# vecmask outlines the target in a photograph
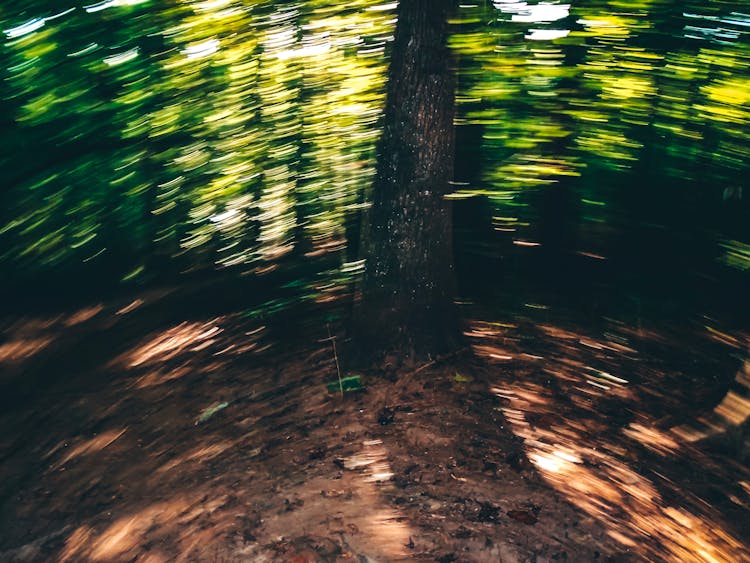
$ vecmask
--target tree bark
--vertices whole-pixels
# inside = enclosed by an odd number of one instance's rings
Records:
[[[449,191],[454,169],[455,137],[454,126],[455,80],[447,45],[448,19],[454,8],[455,0],[401,0],[390,64],[383,133],[379,146],[377,169],[368,229],[364,242],[367,259],[361,302],[355,315],[355,332],[358,346],[371,357],[398,351],[406,361],[445,353],[457,345],[460,333],[457,314],[452,299],[455,288],[452,245],[452,225],[450,204],[444,197]]]

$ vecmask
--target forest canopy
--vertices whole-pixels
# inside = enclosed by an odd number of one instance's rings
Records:
[[[289,255],[311,263],[328,256],[341,272],[358,272],[362,265],[344,248],[357,234],[348,226],[370,200],[397,3],[378,0],[272,2],[261,0],[111,0],[85,5],[63,0],[6,2],[0,9],[0,73],[1,166],[0,257],[10,278],[21,280],[56,272],[99,273],[124,281],[144,279],[160,272],[226,268],[263,273]],[[743,2],[704,0],[525,2],[472,0],[461,4],[450,30],[458,77],[458,153],[454,200],[482,197],[488,203],[491,229],[516,249],[551,248],[597,259],[652,254],[659,261],[678,252],[740,270],[750,270],[747,173],[750,160],[750,15]]]

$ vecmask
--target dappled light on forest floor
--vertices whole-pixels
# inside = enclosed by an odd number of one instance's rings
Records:
[[[388,561],[437,560],[471,554],[479,561],[520,558],[519,553],[577,554],[612,553],[605,534],[550,494],[523,471],[512,470],[506,458],[512,436],[496,425],[493,397],[470,374],[469,366],[439,368],[435,363],[397,383],[362,374],[363,388],[343,394],[328,390],[338,373],[330,342],[328,321],[316,323],[298,340],[288,340],[288,327],[236,313],[162,321],[142,306],[118,315],[131,300],[123,300],[71,332],[53,332],[58,342],[38,368],[40,381],[54,380],[56,393],[38,393],[1,415],[0,421],[8,430],[6,462],[0,468],[0,520],[6,537],[0,540],[0,559],[7,561],[235,561]],[[103,346],[81,371],[76,346],[104,326],[111,330],[100,342],[118,342],[116,347]],[[567,528],[579,524],[585,532],[565,538]],[[61,366],[57,353],[71,358]]]
[[[115,360],[112,366],[122,366],[142,373],[132,384],[137,388],[143,389],[168,383],[177,379],[190,376],[197,362],[201,362],[203,371],[216,371],[226,365],[226,357],[235,357],[252,352],[257,353],[265,351],[270,347],[269,343],[261,344],[266,328],[262,324],[238,335],[225,333],[225,326],[234,327],[238,320],[231,316],[217,317],[208,322],[183,322],[162,332],[153,334]]]
[[[165,535],[171,527],[176,527],[189,510],[191,504],[184,499],[178,499],[170,502],[157,503],[133,514],[121,517],[99,534],[87,526],[79,527],[69,536],[61,556],[62,561],[76,561],[84,559],[95,561],[111,561],[131,558],[144,540],[147,533],[158,529],[157,535]]]
[[[732,562],[750,558],[749,546],[737,535],[743,526],[727,517],[725,506],[746,509],[750,506],[750,493],[739,485],[750,476],[749,468],[711,456],[693,443],[681,429],[692,427],[710,407],[695,400],[707,389],[715,391],[719,372],[711,377],[699,371],[725,368],[732,362],[713,362],[717,353],[729,358],[744,348],[711,349],[707,334],[699,335],[688,349],[679,334],[657,329],[633,331],[612,321],[602,335],[578,333],[563,326],[522,322],[513,325],[478,322],[468,331],[476,353],[487,358],[491,365],[506,366],[511,376],[501,375],[491,390],[503,401],[502,410],[517,436],[523,439],[525,452],[543,477],[574,504],[605,524],[611,537],[645,560]],[[721,428],[713,427],[714,434],[745,421],[745,401],[729,390],[715,411],[728,422]],[[669,359],[687,368],[684,373],[670,374]],[[682,379],[681,384],[669,383],[675,376]],[[664,356],[654,355],[655,344]],[[737,381],[745,377],[741,367]],[[725,376],[724,389],[732,380]]]
[[[367,558],[377,561],[449,560],[485,561],[546,559],[576,561],[621,560],[737,561],[749,554],[742,527],[750,513],[750,473],[745,466],[683,438],[679,428],[703,428],[701,419],[737,421],[747,367],[740,360],[747,340],[740,334],[718,340],[700,326],[678,333],[653,326],[634,327],[609,320],[595,328],[554,321],[554,311],[545,310],[543,323],[509,314],[502,323],[475,321],[466,331],[476,357],[459,359],[455,364],[432,361],[390,381],[378,374],[359,374],[363,387],[340,394],[335,385],[338,371],[330,342],[329,321],[311,322],[295,341],[287,324],[238,312],[156,320],[142,306],[118,315],[131,300],[124,300],[65,330],[66,320],[76,314],[5,323],[7,340],[46,335],[56,343],[28,365],[55,383],[55,392],[32,395],[33,401],[11,405],[0,421],[8,430],[2,446],[10,453],[0,470],[0,521],[8,538],[0,541],[0,559],[12,561],[298,561],[340,562]],[[117,347],[104,348],[80,371],[76,345],[104,327]],[[330,326],[342,348],[347,345]]]
[[[663,431],[653,426],[647,426],[643,424],[634,422],[623,430],[623,434],[634,441],[658,454],[665,455],[677,453],[680,447],[675,437],[667,431]]]
[[[163,328],[134,333],[88,374],[72,374],[69,383],[86,391],[63,403],[50,396],[46,431],[25,442],[18,439],[35,414],[11,420],[18,435],[14,447],[23,454],[1,473],[7,485],[3,499],[15,499],[3,508],[16,514],[12,537],[23,538],[31,534],[34,540],[8,551],[7,544],[0,544],[0,553],[5,560],[32,561],[56,548],[59,561],[100,561],[249,560],[258,561],[289,560],[328,553],[332,557],[366,553],[380,561],[410,560],[410,538],[416,534],[401,511],[384,500],[394,492],[389,452],[384,440],[368,436],[361,425],[348,420],[345,432],[328,427],[324,422],[341,415],[339,399],[332,403],[325,384],[336,372],[326,333],[316,334],[299,349],[273,354],[274,342],[266,326],[238,314],[178,322]],[[35,476],[19,497],[8,497],[15,481],[27,473]],[[132,314],[140,308],[110,307],[109,315]],[[62,317],[42,329],[60,328]],[[61,349],[68,345],[66,333],[60,333]],[[35,506],[34,498],[44,499],[44,509]],[[96,381],[96,392],[86,382]]]
[[[410,561],[409,540],[419,532],[410,526],[404,513],[383,501],[395,493],[395,488],[390,480],[393,475],[388,459],[389,454],[380,440],[365,440],[357,450],[336,465],[345,467],[346,473],[314,478],[284,493],[290,497],[287,510],[268,519],[265,523],[268,532],[272,537],[276,535],[286,541],[292,536],[319,534],[321,528],[340,539],[343,550],[355,553],[366,553],[380,561]]]

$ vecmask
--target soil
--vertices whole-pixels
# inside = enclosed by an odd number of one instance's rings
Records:
[[[303,323],[293,315],[264,318],[237,312],[197,317],[158,308],[165,296],[159,293],[93,305],[74,311],[4,318],[0,355],[3,410],[0,420],[0,561],[284,561],[297,562],[480,561],[517,562],[750,561],[750,473],[734,450],[712,448],[710,442],[686,438],[688,429],[706,428],[714,406],[722,404],[743,361],[748,337],[707,326],[634,328],[611,320],[599,327],[517,313],[468,321],[466,350],[405,370],[397,360],[375,373],[360,373],[345,393],[338,389],[337,354],[347,344],[326,321]]]

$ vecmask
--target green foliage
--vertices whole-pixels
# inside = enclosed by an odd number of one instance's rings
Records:
[[[723,260],[730,266],[743,271],[750,270],[750,244],[746,244],[738,241],[731,240],[725,242],[721,245],[724,251]]]
[[[466,195],[487,194],[497,207],[495,226],[521,240],[539,241],[542,221],[538,202],[551,190],[564,188],[580,215],[570,214],[584,247],[593,248],[606,242],[605,232],[626,236],[635,225],[650,223],[716,239],[724,229],[741,229],[747,238],[746,219],[733,222],[721,200],[727,185],[743,185],[750,154],[746,140],[750,123],[749,14],[741,2],[655,0],[639,2],[597,1],[571,4],[484,2],[463,4],[453,40],[460,62],[461,93],[458,125],[482,128],[481,175],[460,190]]]
[[[221,402],[206,408],[197,419],[195,423],[196,425],[201,424],[207,421],[211,418],[216,414],[224,409],[230,405],[226,402]]]
[[[343,261],[348,219],[366,205],[373,173],[395,4],[376,0],[275,2],[270,0],[111,0],[76,8],[51,0],[25,0],[0,7],[1,50],[0,89],[0,179],[0,257],[6,270],[36,276],[58,269],[82,267],[115,271],[120,279],[137,279],[154,269],[240,268],[242,272],[267,270],[296,250],[298,260],[333,255]],[[492,0],[460,4],[451,40],[459,71],[457,126],[480,130],[480,145],[472,150],[471,178],[457,188],[456,196],[487,195],[494,208],[494,227],[521,242],[540,241],[545,224],[544,201],[555,190],[564,190],[569,204],[562,219],[579,233],[582,249],[605,250],[613,237],[628,237],[634,225],[648,224],[718,241],[734,240],[726,249],[727,263],[740,268],[748,240],[746,184],[750,114],[750,16],[742,2],[711,0],[594,1],[573,4]],[[342,268],[346,274],[362,268],[359,263]]]
[[[374,0],[353,0],[344,7],[333,1],[284,2],[223,0],[150,2],[135,0],[112,0],[68,11],[49,0],[37,0],[2,8],[0,26],[5,32],[1,117],[10,123],[1,141],[14,149],[3,152],[2,260],[17,269],[41,272],[64,263],[114,263],[122,275],[173,260],[195,267],[263,268],[292,251],[296,244],[315,257],[342,248],[345,216],[362,204],[372,176],[375,141],[383,95],[386,45],[393,28],[393,9],[381,9]]]
[[[363,387],[361,377],[360,375],[351,375],[344,378],[326,383],[326,386],[329,393],[342,393],[361,390]]]
[[[454,379],[456,383],[468,383],[473,381],[473,377],[463,375],[457,372],[456,373]]]

